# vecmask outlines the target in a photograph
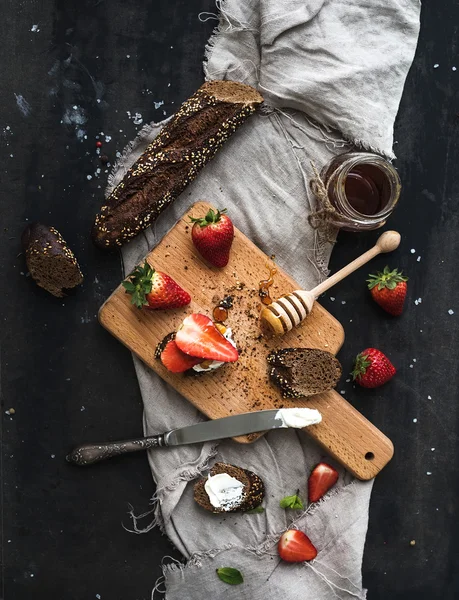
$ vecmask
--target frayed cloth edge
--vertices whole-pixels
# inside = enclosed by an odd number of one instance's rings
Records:
[[[222,552],[233,549],[238,549],[247,551],[255,555],[260,557],[269,553],[269,549],[278,542],[279,538],[286,529],[283,529],[269,535],[259,544],[255,546],[248,546],[244,547],[236,544],[229,544],[216,548],[201,552],[196,552],[191,555],[186,563],[176,563],[163,565],[163,573],[194,567],[200,567],[202,559],[209,558],[213,558]],[[324,503],[337,496],[344,491],[358,484],[355,480],[343,487],[330,492],[317,502],[309,505],[300,515],[295,518],[289,526],[290,529],[298,529],[298,523],[306,516],[313,515]]]
[[[204,459],[193,469],[186,469],[177,474],[169,483],[157,488],[150,500],[151,509],[139,515],[136,515],[133,506],[129,504],[129,509],[128,514],[132,522],[132,528],[128,528],[122,522],[122,527],[127,531],[138,535],[147,533],[158,526],[162,534],[167,535],[164,518],[162,514],[161,507],[162,499],[165,493],[172,491],[177,488],[182,481],[188,482],[200,476],[209,469],[209,463],[216,455],[218,451],[218,444],[214,444]],[[153,519],[144,527],[138,527],[138,522],[151,514],[153,514]]]

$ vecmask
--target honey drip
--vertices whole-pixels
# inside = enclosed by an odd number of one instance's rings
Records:
[[[223,322],[227,319],[228,315],[228,310],[223,307],[219,305],[217,305],[213,310],[213,319],[214,321],[222,323]]]
[[[232,308],[233,304],[233,296],[226,296],[223,300],[219,302],[219,304],[214,307],[212,315],[215,322],[223,323],[228,317],[228,310]]]
[[[267,264],[267,268],[269,269],[269,278],[265,280],[259,281],[259,288],[258,293],[262,303],[265,305],[270,305],[273,301],[270,295],[269,288],[273,285],[274,281],[274,276],[277,272],[277,268],[270,268]]]

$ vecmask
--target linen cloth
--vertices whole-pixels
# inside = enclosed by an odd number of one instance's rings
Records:
[[[163,236],[194,201],[205,200],[227,209],[235,225],[308,290],[325,277],[332,244],[309,226],[307,217],[316,207],[308,185],[312,159],[319,169],[337,154],[362,147],[392,158],[393,125],[406,76],[415,51],[419,25],[419,1],[415,0],[227,0],[220,5],[219,26],[206,47],[205,79],[232,79],[253,85],[265,96],[265,109],[251,117],[232,137],[193,182],[151,228],[124,247],[122,252],[126,274]],[[148,458],[157,488],[148,526],[133,516],[133,530],[139,533],[158,525],[188,561],[185,566],[174,562],[163,565],[167,600],[229,599],[314,600],[365,598],[361,570],[372,482],[358,482],[338,466],[340,478],[334,490],[319,503],[303,511],[284,511],[278,501],[299,489],[301,497],[307,498],[307,476],[314,464],[327,457],[301,430],[273,431],[251,445],[241,445],[231,441],[149,451]],[[193,481],[216,460],[231,463],[255,471],[266,483],[265,513],[212,515],[193,503]],[[134,356],[144,407],[144,433],[148,435],[201,421],[206,418]],[[288,564],[278,562],[276,543],[282,531],[293,526],[306,532],[318,549],[318,557],[312,563]],[[164,123],[147,125],[122,155],[109,180],[107,196]],[[214,569],[223,566],[237,567],[244,575],[244,583],[234,587],[219,581]],[[202,14],[202,19],[215,17],[211,14]]]

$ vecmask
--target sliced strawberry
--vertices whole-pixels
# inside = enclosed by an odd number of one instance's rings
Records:
[[[310,475],[308,482],[308,490],[309,502],[316,502],[326,494],[336,483],[339,477],[338,472],[331,466],[321,461],[313,470]]]
[[[281,537],[278,543],[278,553],[283,560],[289,562],[301,562],[313,560],[317,555],[317,551],[311,541],[306,534],[298,530],[287,530]]]
[[[178,373],[185,372],[201,362],[203,359],[190,356],[181,351],[178,347],[175,341],[175,334],[173,333],[165,337],[163,341],[157,346],[155,353],[155,357],[160,359],[163,365],[170,371],[174,373]]]
[[[202,359],[213,360],[224,362],[233,362],[237,361],[239,355],[237,350],[220,332],[210,318],[202,314],[192,314],[185,318],[182,324],[176,334],[176,343],[180,350],[194,357],[198,357]]]

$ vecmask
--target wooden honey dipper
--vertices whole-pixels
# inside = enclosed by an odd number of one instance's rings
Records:
[[[337,272],[309,291],[297,290],[283,296],[263,309],[260,316],[262,326],[266,325],[276,335],[282,335],[301,323],[311,311],[316,298],[359,268],[381,253],[391,252],[399,246],[401,237],[397,231],[386,231],[379,238],[373,247]]]

